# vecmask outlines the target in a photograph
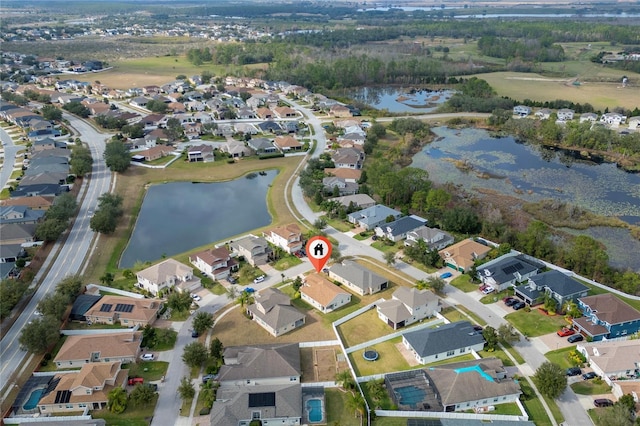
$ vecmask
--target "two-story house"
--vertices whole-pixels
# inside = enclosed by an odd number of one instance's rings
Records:
[[[351,293],[342,289],[334,284],[323,276],[319,274],[311,274],[305,277],[304,285],[300,289],[301,299],[320,311],[326,314],[350,303],[351,299]]]
[[[412,246],[420,241],[424,241],[427,250],[441,250],[454,243],[454,240],[453,236],[446,232],[436,228],[430,228],[425,225],[411,231],[407,232],[404,244],[406,246]]]
[[[453,322],[455,323],[446,324],[436,328],[427,328],[415,331],[410,331],[403,334],[403,344],[414,356],[417,361],[421,364],[426,364],[451,358],[483,349],[485,342],[482,333],[476,333],[470,322],[466,321]]]
[[[247,262],[253,266],[265,265],[269,260],[272,253],[272,250],[268,243],[264,238],[250,235],[231,242],[230,246],[232,250],[236,255],[244,257]]]
[[[264,238],[270,243],[277,247],[279,247],[287,253],[292,254],[300,251],[303,247],[303,242],[302,233],[299,226],[295,223],[291,223],[283,226],[279,226],[268,230],[263,233]]]
[[[351,261],[343,261],[345,262],[333,264],[329,269],[329,278],[344,285],[350,290],[360,295],[373,294],[387,289],[389,284],[387,279],[375,273],[361,265]]]
[[[135,332],[130,331],[122,333],[92,334],[90,335],[71,335],[67,337],[53,361],[57,368],[79,368],[86,363],[95,362],[111,362],[118,361],[124,363],[129,363],[136,362],[140,350],[140,346],[142,338],[142,332]]]
[[[578,281],[559,271],[555,270],[551,270],[529,277],[526,283],[515,287],[515,295],[529,305],[533,305],[541,302],[545,295],[551,296],[557,303],[557,310],[561,309],[569,300],[574,302],[579,298],[587,296],[589,288],[582,284]]]
[[[332,159],[334,163],[336,168],[362,169],[363,163],[364,163],[365,155],[363,151],[355,148],[340,148],[332,155]]]
[[[214,280],[225,279],[233,272],[237,271],[239,266],[236,259],[232,258],[230,252],[224,247],[207,249],[189,256],[189,261],[197,268],[205,274],[213,278]]]
[[[631,379],[637,383],[637,379],[640,378],[640,341],[636,340],[622,340],[604,341],[585,342],[580,342],[575,349],[584,355],[589,365],[597,375],[605,380],[607,384],[612,385],[619,379]]]
[[[380,238],[385,238],[395,242],[399,241],[405,238],[408,233],[422,226],[426,223],[426,220],[413,216],[404,216],[393,221],[381,224],[375,227],[375,233]]]
[[[173,259],[169,258],[157,264],[143,270],[137,273],[137,286],[147,291],[156,296],[165,290],[175,289],[181,292],[186,291],[188,292],[199,287],[201,284],[199,278],[193,275],[193,269]]]
[[[445,265],[461,272],[467,272],[474,264],[476,260],[484,258],[491,249],[490,247],[479,243],[471,239],[466,239],[439,251],[440,256],[444,260]]]
[[[272,288],[268,288],[255,295],[255,303],[247,306],[247,312],[252,319],[273,336],[276,337],[291,331],[304,325],[306,315],[291,305],[291,298],[279,290]]]
[[[584,316],[573,320],[574,329],[594,341],[598,341],[604,338],[609,339],[626,336],[636,333],[640,330],[640,312],[621,300],[611,293],[607,293],[597,295],[584,297],[578,299],[578,308],[582,311]]]
[[[537,261],[532,258],[521,255],[505,254],[505,255],[486,263],[477,268],[477,277],[484,284],[492,287],[499,292],[523,282],[535,275],[544,268],[544,264]]]
[[[392,294],[392,299],[382,302],[377,305],[377,312],[379,318],[390,326],[395,330],[433,316],[442,309],[437,298],[430,290],[417,290],[416,288],[400,287]]]

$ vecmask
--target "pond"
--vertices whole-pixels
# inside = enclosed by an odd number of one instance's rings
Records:
[[[459,130],[442,127],[432,128],[437,139],[414,156],[412,166],[427,170],[432,180],[438,183],[453,182],[471,190],[475,188],[487,188],[529,201],[537,201],[551,198],[567,202],[601,215],[618,217],[631,224],[640,224],[640,174],[627,173],[610,163],[586,161],[576,158],[569,153],[517,142],[513,137],[493,137],[485,130],[472,128]],[[633,239],[625,229],[608,238],[604,232],[598,232],[599,240],[608,246],[632,246]],[[622,263],[635,269],[640,269],[640,256],[629,256]],[[465,166],[471,171],[465,171],[456,166],[456,162]]]
[[[165,256],[172,256],[206,244],[218,241],[268,225],[271,221],[266,202],[267,192],[278,171],[272,170],[263,175],[253,174],[253,178],[242,177],[232,181],[211,183],[174,182],[150,186],[146,194],[131,238],[120,260],[119,268],[132,268],[137,261],[155,261]]]
[[[416,113],[425,113],[432,112],[442,104],[451,98],[455,91],[449,90],[429,90],[427,89],[419,90],[411,88],[387,87],[362,87],[345,93],[346,96],[380,110],[385,109],[393,113],[401,113],[405,112]]]

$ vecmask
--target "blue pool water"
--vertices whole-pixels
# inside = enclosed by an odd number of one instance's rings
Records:
[[[481,375],[485,380],[493,382],[494,380],[491,376],[481,369],[480,366],[476,365],[474,366],[466,367],[455,369],[454,371],[459,374],[462,373],[474,371]]]
[[[424,390],[412,385],[410,386],[400,387],[394,389],[394,392],[399,395],[399,401],[401,404],[410,406],[415,408],[419,402],[423,401],[425,394],[426,394]]]
[[[314,423],[320,423],[323,419],[322,404],[322,400],[314,398],[307,401],[307,405],[309,422]]]
[[[44,388],[39,388],[41,389],[36,389],[32,391],[27,402],[23,405],[23,409],[26,410],[31,410],[37,407],[39,401],[41,397],[45,390]]]

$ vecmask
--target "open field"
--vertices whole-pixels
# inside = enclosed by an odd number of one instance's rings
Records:
[[[588,103],[598,110],[603,110],[607,107],[611,109],[617,106],[632,109],[640,105],[640,88],[631,86],[622,89],[620,82],[622,73],[619,80],[614,82],[583,82],[581,76],[577,76],[582,83],[579,87],[571,84],[572,78],[552,78],[543,76],[539,74],[508,72],[498,72],[475,75],[479,78],[486,80],[496,91],[499,96],[507,96],[520,101],[527,99],[544,102],[550,100],[563,99],[583,104]],[[554,65],[559,67],[567,63],[555,63]],[[610,72],[617,72],[617,70],[606,69]],[[640,77],[635,79],[640,83]]]
[[[555,332],[567,324],[566,320],[560,315],[550,316],[542,314],[539,309],[533,309],[529,312],[523,309],[507,314],[504,318],[507,320],[519,331],[526,336],[535,337]]]

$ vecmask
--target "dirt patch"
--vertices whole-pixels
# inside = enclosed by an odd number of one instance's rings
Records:
[[[334,381],[337,373],[348,368],[346,360],[338,346],[331,347],[301,348],[302,382],[308,383],[311,382],[319,382]]]

